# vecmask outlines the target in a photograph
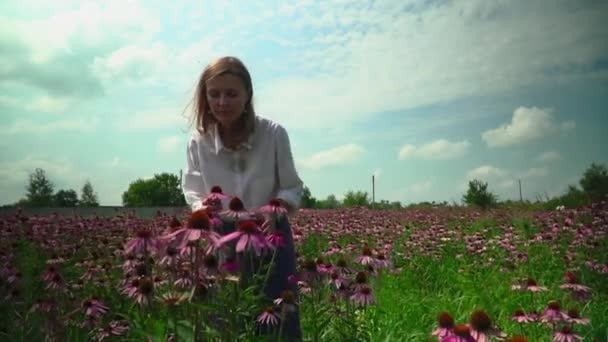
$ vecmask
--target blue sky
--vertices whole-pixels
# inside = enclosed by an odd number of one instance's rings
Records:
[[[342,195],[349,190],[371,191],[371,174],[376,174],[376,198],[412,203],[425,200],[460,201],[469,179],[483,179],[503,199],[519,197],[517,181],[521,179],[524,197],[534,200],[538,194],[556,195],[577,181],[591,162],[608,163],[608,26],[603,23],[608,14],[607,1],[312,1],[280,2],[179,1],[177,5],[164,1],[59,1],[7,0],[0,5],[0,204],[13,203],[24,196],[28,175],[38,167],[44,168],[57,189],[73,188],[79,192],[86,179],[91,181],[102,205],[121,205],[121,195],[132,181],[163,172],[178,173],[185,165],[186,143],[191,132],[186,116],[198,77],[209,60],[225,55],[239,56],[249,68],[254,82],[254,102],[259,115],[275,120],[288,129],[299,175],[318,199],[331,194]]]

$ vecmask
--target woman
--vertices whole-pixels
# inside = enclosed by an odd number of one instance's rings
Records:
[[[187,202],[193,211],[204,207],[203,198],[209,194],[214,186],[220,186],[225,193],[239,197],[247,209],[259,208],[275,198],[292,214],[300,206],[303,184],[296,171],[286,130],[280,125],[267,119],[256,116],[252,102],[253,92],[251,77],[246,67],[237,57],[224,57],[214,61],[207,66],[200,77],[194,100],[194,122],[197,127],[188,144],[187,153],[187,167],[183,181],[183,191]],[[288,277],[296,272],[293,238],[287,219],[283,219],[277,226],[284,234],[287,245],[277,250],[275,269],[268,284],[264,290],[267,297],[274,299],[280,296],[281,292],[289,287]],[[300,337],[299,317],[295,314],[292,320],[285,323],[284,329],[287,335],[296,338]]]

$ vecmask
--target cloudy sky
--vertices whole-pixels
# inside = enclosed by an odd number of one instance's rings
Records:
[[[222,55],[238,55],[250,69],[254,82],[255,102],[257,114],[277,121],[288,129],[299,175],[317,198],[352,190],[371,190],[371,175],[376,174],[376,198],[410,203],[425,200],[460,201],[469,179],[484,179],[501,199],[519,198],[518,179],[522,182],[524,198],[560,194],[568,184],[575,184],[591,162],[608,163],[608,24],[608,1],[510,1],[402,1],[244,1],[89,1],[3,0],[0,9],[0,204],[13,203],[24,196],[28,175],[38,167],[45,169],[57,189],[73,188],[79,192],[86,179],[91,181],[102,205],[121,205],[121,195],[132,181],[163,172],[178,173],[185,166],[186,144],[191,132],[188,106],[200,73],[208,62]]]

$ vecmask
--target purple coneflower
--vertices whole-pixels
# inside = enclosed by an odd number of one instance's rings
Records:
[[[373,295],[372,290],[369,286],[362,286],[351,296],[351,300],[360,305],[364,305],[365,306],[375,304],[375,300]]]
[[[466,325],[462,324],[455,327],[454,328],[454,335],[447,336],[442,339],[441,338],[441,342],[478,342],[471,336],[470,332],[470,328]]]
[[[219,244],[223,245],[233,240],[238,240],[236,246],[236,252],[239,253],[252,248],[255,252],[257,256],[261,255],[262,250],[266,248],[270,249],[272,246],[265,238],[256,222],[251,220],[247,220],[239,223],[238,230],[224,236],[219,240]]]
[[[112,336],[121,336],[125,334],[129,329],[129,323],[126,321],[112,321],[104,327],[97,330],[96,339],[98,342]]]
[[[170,245],[165,248],[165,252],[159,263],[160,266],[173,267],[177,265],[179,260],[178,258],[178,254],[179,252],[177,248],[173,246]]]
[[[255,321],[263,325],[267,325],[274,326],[278,325],[279,321],[279,318],[273,307],[269,307],[261,313]]]
[[[237,197],[233,197],[230,201],[228,210],[225,210],[219,214],[224,219],[228,221],[238,221],[251,219],[252,214],[246,210],[242,201]]]
[[[220,269],[229,273],[234,274],[238,272],[239,272],[240,268],[239,262],[235,256],[230,256],[232,257],[228,257],[220,266]]]
[[[567,272],[565,276],[567,283],[560,285],[560,288],[565,289],[574,290],[572,291],[578,292],[587,293],[591,291],[591,288],[587,286],[580,284],[577,276],[572,272]]]
[[[275,198],[270,200],[269,203],[263,206],[259,209],[261,213],[269,215],[273,218],[279,218],[284,216],[288,213],[287,209],[283,207],[280,200]]]
[[[488,342],[492,336],[496,337],[499,339],[503,339],[507,336],[503,332],[494,327],[492,321],[488,315],[482,310],[477,310],[472,313],[470,321],[471,335],[478,342]]]
[[[134,293],[135,301],[140,304],[146,306],[152,302],[154,289],[154,284],[149,278],[144,278],[139,281],[139,285],[136,292]]]
[[[269,243],[274,247],[282,247],[286,245],[286,242],[282,232],[277,231],[273,231],[267,235],[266,238]]]
[[[437,329],[432,332],[431,336],[436,336],[440,339],[450,336],[454,334],[454,330],[455,324],[453,317],[449,313],[445,312],[441,312],[439,316],[439,325]]]
[[[540,287],[534,279],[530,277],[526,279],[525,283],[521,284],[516,284],[511,287],[514,290],[527,291],[536,292],[545,291],[549,290],[545,287],[541,286]]]
[[[136,238],[130,241],[125,244],[125,253],[128,254],[134,253],[135,254],[141,253],[145,253],[145,250],[152,251],[157,251],[159,246],[159,242],[152,237],[152,232],[148,229],[139,229],[136,234]]]
[[[372,250],[370,248],[366,247],[362,249],[362,254],[357,258],[357,262],[363,265],[369,265],[374,264],[376,259],[373,256]]]
[[[528,315],[526,315],[524,311],[521,309],[517,309],[511,319],[519,323],[528,323],[533,322],[536,320],[534,319]]]
[[[567,320],[568,316],[563,312],[561,311],[561,307],[558,301],[553,300],[549,302],[548,307],[540,317],[540,320],[544,323],[552,323],[559,322]]]
[[[348,265],[347,261],[343,258],[341,258],[336,262],[335,269],[338,271],[343,275],[348,275],[354,272],[349,268]]]
[[[217,186],[213,186],[209,195],[208,195],[203,199],[202,204],[209,206],[212,212],[218,212],[222,210],[223,206],[222,201],[226,200],[229,196],[223,193],[221,187]]]
[[[566,320],[573,323],[584,325],[588,325],[590,324],[590,320],[586,318],[581,318],[579,310],[575,309],[571,309],[567,311],[567,316],[568,316]]]
[[[99,299],[94,296],[89,299],[82,301],[81,307],[85,310],[85,314],[88,315],[98,316],[99,317],[106,313],[109,309],[109,307]]]
[[[280,297],[274,300],[274,304],[278,306],[282,309],[283,312],[287,313],[291,312],[295,312],[297,308],[297,303],[295,294],[290,290],[283,290]]]
[[[336,271],[335,271],[330,274],[330,276],[328,282],[330,284],[335,285],[337,289],[339,289],[346,286],[348,284],[347,283],[346,279],[342,277],[340,273]]]
[[[580,335],[575,334],[571,327],[570,327],[566,325],[562,327],[559,331],[555,332],[554,337],[553,335],[553,340],[559,342],[574,342],[578,340],[583,340],[583,339]]]
[[[180,289],[184,289],[188,288],[193,285],[192,279],[192,275],[190,271],[186,269],[185,269],[180,272],[180,277],[175,280],[174,285]]]

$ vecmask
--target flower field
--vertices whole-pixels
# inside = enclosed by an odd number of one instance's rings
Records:
[[[298,272],[289,277],[292,288],[270,302],[257,293],[271,271],[262,260],[272,260],[286,237],[273,228],[275,220],[283,214],[275,204],[249,211],[235,208],[232,200],[229,208],[201,213],[184,212],[175,217],[160,214],[150,221],[126,214],[109,218],[13,215],[0,217],[0,340],[13,341],[109,341],[272,340],[282,333],[285,317],[299,314],[303,339],[313,341],[608,341],[608,202],[581,208],[540,211],[498,209],[485,211],[454,207],[427,209],[379,210],[360,208],[328,210],[301,210],[289,219],[297,250]],[[230,221],[236,230],[228,234],[217,228]],[[242,263],[249,263],[254,274],[242,275]]]

